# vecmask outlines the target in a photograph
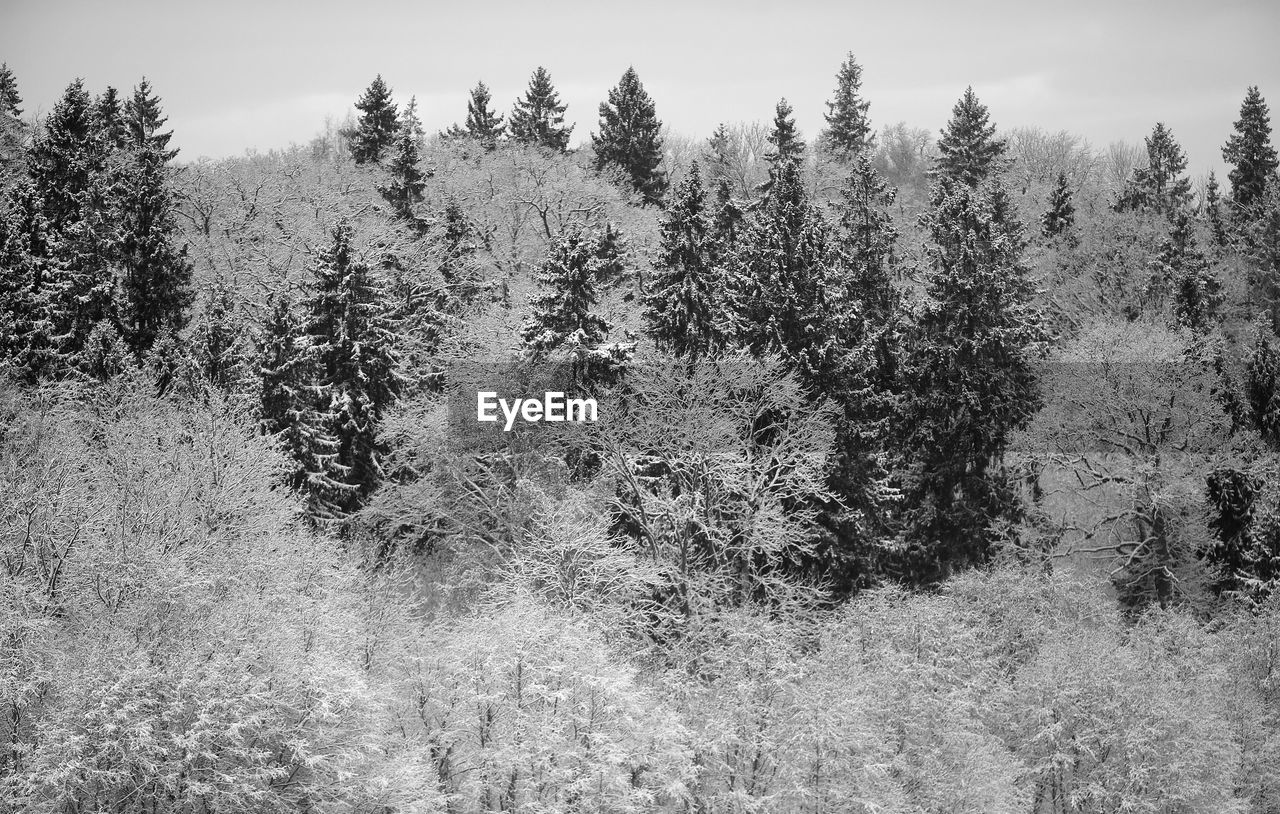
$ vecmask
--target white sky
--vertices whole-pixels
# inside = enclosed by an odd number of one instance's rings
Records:
[[[1221,165],[1221,151],[1248,85],[1257,83],[1273,107],[1273,124],[1280,132],[1280,1],[1256,0],[1039,3],[859,0],[579,2],[565,0],[372,2],[355,0],[269,3],[238,0],[200,4],[151,0],[0,0],[0,58],[15,72],[27,111],[46,111],[77,75],[96,93],[109,84],[127,91],[145,74],[161,96],[183,160],[305,143],[322,128],[326,114],[340,118],[380,71],[402,102],[414,93],[429,132],[464,120],[467,92],[480,79],[489,84],[501,113],[521,94],[535,66],[547,66],[576,126],[573,141],[586,140],[598,121],[597,107],[628,65],[633,63],[665,122],[678,132],[703,139],[719,121],[768,120],[779,97],[787,96],[807,139],[816,135],[842,59],[851,50],[864,68],[864,92],[875,128],[902,120],[936,133],[969,83],[1002,128],[1027,125],[1070,130],[1101,146],[1115,140],[1139,141],[1162,119],[1186,150],[1196,176]]]

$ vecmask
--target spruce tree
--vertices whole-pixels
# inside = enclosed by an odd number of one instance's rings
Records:
[[[720,319],[722,287],[714,262],[710,242],[713,236],[705,211],[704,194],[696,160],[679,186],[660,227],[658,255],[645,299],[644,319],[649,334],[657,344],[677,356],[688,358],[691,365],[720,346],[723,339],[716,320]]]
[[[355,130],[351,135],[351,156],[357,164],[380,162],[395,140],[399,124],[396,105],[392,102],[391,92],[379,73],[355,105],[360,112]]]
[[[837,237],[851,271],[850,286],[856,293],[865,313],[872,313],[878,322],[886,321],[896,306],[897,299],[892,282],[895,251],[899,233],[893,222],[891,211],[897,192],[881,177],[866,154],[861,152],[854,160],[849,176],[842,188],[836,210],[839,216]]]
[[[323,466],[311,454],[321,447],[316,436],[320,429],[314,407],[316,399],[312,359],[305,342],[302,323],[296,315],[291,300],[283,294],[272,305],[257,348],[259,425],[263,434],[274,437],[293,465],[284,479],[293,490],[302,490],[306,485],[308,472],[320,472]]]
[[[125,102],[123,115],[128,131],[128,140],[132,147],[138,150],[149,150],[161,157],[162,161],[167,162],[177,155],[178,149],[171,150],[167,149],[173,131],[161,132],[161,128],[166,122],[168,118],[161,115],[160,98],[154,94],[148,81],[144,77],[135,88],[131,97]]]
[[[777,103],[772,128],[766,139],[771,146],[764,157],[769,166],[769,178],[761,187],[761,191],[768,193],[773,187],[783,167],[790,165],[798,166],[803,157],[805,145],[796,127],[791,106],[784,97]]]
[[[76,79],[67,89],[48,115],[28,154],[28,170],[44,212],[54,232],[81,218],[83,197],[100,181],[104,168],[105,154],[89,94],[85,91],[82,80]]]
[[[1049,197],[1049,208],[1042,217],[1042,226],[1041,231],[1044,236],[1052,238],[1067,232],[1073,226],[1075,209],[1072,199],[1072,194],[1065,173],[1059,173],[1055,186]]]
[[[717,189],[722,182],[730,182],[731,176],[733,141],[728,129],[724,123],[719,123],[703,149],[704,182],[708,189]]]
[[[936,190],[932,208],[921,221],[931,236],[931,269],[925,282],[926,296],[904,340],[906,351],[898,374],[903,392],[893,432],[894,483],[901,496],[895,521],[898,531],[891,567],[899,579],[914,585],[937,585],[957,570],[986,562],[991,554],[992,524],[1017,517],[1018,503],[1009,478],[998,464],[1013,432],[1025,426],[1041,405],[1032,363],[1047,339],[1042,315],[1033,304],[1034,291],[1023,253],[1025,242],[1009,196],[997,178],[975,187],[964,184],[943,184]]]
[[[1208,177],[1205,200],[1205,210],[1204,215],[1209,225],[1214,244],[1220,247],[1226,246],[1228,237],[1225,223],[1222,216],[1220,189],[1215,173],[1211,170]]]
[[[660,120],[656,117],[655,105],[643,87],[633,67],[629,67],[622,76],[617,86],[609,91],[608,100],[600,105],[600,134],[592,134],[596,171],[610,166],[619,169],[647,204],[660,204],[667,187],[666,175],[659,169],[663,158]]]
[[[1234,166],[1228,175],[1232,185],[1231,198],[1233,210],[1238,214],[1246,212],[1261,198],[1278,165],[1277,153],[1270,140],[1271,130],[1268,107],[1256,86],[1251,86],[1248,90],[1240,111],[1240,117],[1234,124],[1234,132],[1222,150],[1223,160]]]
[[[306,305],[305,331],[313,368],[316,418],[303,463],[316,468],[308,470],[306,484],[312,515],[318,519],[340,518],[355,510],[381,481],[377,435],[384,411],[391,405],[401,388],[395,334],[385,310],[382,294],[369,266],[358,257],[352,245],[353,230],[344,222],[335,227],[332,243],[311,267],[313,279]]]
[[[537,145],[558,152],[566,152],[573,126],[564,127],[564,114],[568,106],[561,103],[548,72],[541,66],[534,71],[524,97],[515,102],[510,116],[508,129],[512,139],[523,144]]]
[[[22,102],[15,77],[5,64],[0,64],[0,185],[4,185],[7,177],[21,165],[25,129],[21,119],[22,110],[20,106]]]
[[[871,146],[874,140],[874,134],[868,119],[869,102],[861,98],[862,70],[850,51],[836,76],[837,82],[834,99],[826,103],[828,111],[824,116],[828,126],[822,140],[838,158],[846,160],[854,157]]]
[[[0,115],[6,115],[15,118],[21,118],[22,110],[20,106],[22,102],[19,92],[16,78],[5,62],[4,64],[0,64]]]
[[[716,198],[711,219],[712,239],[710,243],[710,251],[714,260],[718,263],[724,258],[731,256],[736,249],[739,236],[742,230],[745,214],[742,208],[733,200],[728,180],[721,178],[716,187]]]
[[[1157,123],[1151,135],[1145,139],[1147,156],[1147,166],[1136,168],[1116,204],[1117,210],[1153,210],[1170,216],[1189,205],[1192,196],[1190,179],[1183,175],[1187,166],[1187,159],[1180,146],[1174,139],[1171,131],[1162,123]]]
[[[168,184],[167,161],[172,152],[163,149],[168,137],[159,140],[151,129],[117,185],[117,234],[112,251],[120,268],[121,303],[119,316],[124,340],[140,359],[163,330],[175,335],[187,322],[186,310],[194,298],[190,288],[192,270],[185,245],[177,247],[176,201]]]
[[[1006,141],[995,138],[996,128],[989,120],[989,111],[977,98],[970,85],[953,109],[952,117],[941,133],[938,143],[939,154],[933,172],[942,181],[959,183],[974,187],[1003,168]]]
[[[379,190],[391,206],[396,217],[406,221],[414,222],[413,207],[422,201],[428,175],[419,167],[421,146],[423,135],[421,123],[416,113],[416,98],[412,98],[401,115],[395,141],[391,148],[391,156],[388,166],[391,181]]]
[[[109,86],[98,98],[95,104],[95,115],[102,139],[109,149],[123,150],[130,142],[129,126],[125,119],[125,110],[120,100],[118,92],[115,88]]]
[[[503,137],[506,128],[502,122],[503,117],[489,108],[491,94],[484,82],[479,82],[472,91],[468,103],[468,113],[465,124],[467,134],[478,141],[487,151],[495,149],[498,141]]]
[[[589,390],[593,384],[615,380],[618,372],[629,359],[634,347],[631,343],[605,343],[611,325],[595,311],[602,274],[618,261],[615,250],[605,245],[599,233],[573,226],[557,240],[539,271],[538,280],[542,292],[531,301],[532,312],[520,330],[526,357],[535,363],[557,358],[568,364],[570,378],[575,390]]]
[[[1154,277],[1153,284],[1171,291],[1173,315],[1177,324],[1200,331],[1206,330],[1211,326],[1217,308],[1222,301],[1221,284],[1208,261],[1198,247],[1191,219],[1186,209],[1179,211],[1153,263]]]

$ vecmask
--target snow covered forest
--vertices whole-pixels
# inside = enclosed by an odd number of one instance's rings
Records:
[[[1274,814],[1280,811],[1280,181],[1267,104],[1258,87],[1240,87],[1239,119],[1221,122],[1226,177],[1192,178],[1176,133],[1156,120],[1143,144],[1092,145],[1073,133],[1007,128],[970,87],[928,127],[878,121],[855,55],[835,58],[823,130],[802,134],[787,100],[763,100],[760,119],[689,136],[671,131],[635,69],[623,72],[589,134],[571,132],[553,75],[539,67],[509,109],[479,82],[453,128],[432,134],[382,75],[353,96],[354,112],[293,149],[193,162],[171,147],[159,82],[121,91],[76,78],[43,117],[24,112],[20,75],[0,67],[0,814],[307,812],[680,812],[684,814]],[[516,428],[477,445],[458,423],[478,384],[519,387],[553,374],[601,406],[597,423]]]

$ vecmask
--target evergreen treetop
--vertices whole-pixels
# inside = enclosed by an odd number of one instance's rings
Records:
[[[160,132],[160,128],[165,124],[168,118],[161,115],[160,98],[154,94],[148,80],[143,78],[135,88],[131,97],[125,102],[123,114],[131,144],[138,149],[150,149],[156,151],[166,162],[176,156],[179,150],[167,150],[167,145],[172,135],[172,131]]]
[[[416,97],[411,99],[401,114],[388,168],[391,182],[379,190],[390,204],[397,218],[408,221],[413,221],[413,206],[422,201],[428,175],[419,167],[423,130],[416,112]]]
[[[8,115],[19,119],[23,111],[20,106],[22,102],[18,89],[16,77],[6,64],[0,64],[0,114]]]
[[[1071,228],[1074,222],[1075,207],[1072,201],[1072,193],[1065,173],[1060,172],[1049,198],[1049,208],[1042,217],[1041,226],[1042,234],[1049,238],[1062,234]]]
[[[649,283],[643,316],[649,333],[657,344],[679,357],[687,357],[691,364],[715,349],[723,342],[718,323],[722,291],[710,244],[711,228],[705,213],[704,192],[696,160],[676,191],[660,226],[659,248],[654,273]]]
[[[351,140],[351,154],[356,164],[377,163],[394,142],[399,123],[396,106],[392,100],[390,90],[379,73],[355,105],[361,113]]]
[[[661,132],[662,123],[656,117],[655,105],[643,87],[633,67],[628,67],[617,85],[608,92],[608,100],[600,104],[600,133],[592,136],[597,171],[609,166],[617,167],[648,204],[660,204],[667,187],[666,175],[659,169],[663,158]]]
[[[1172,215],[1190,204],[1192,195],[1190,179],[1183,175],[1187,166],[1187,159],[1181,147],[1174,139],[1172,133],[1162,122],[1158,122],[1146,140],[1147,164],[1134,170],[1115,207],[1119,210],[1149,209]]]
[[[1231,201],[1236,212],[1243,212],[1260,200],[1268,182],[1278,167],[1277,153],[1270,140],[1271,130],[1269,118],[1269,109],[1257,86],[1250,86],[1241,107],[1240,117],[1234,124],[1234,131],[1222,151],[1224,160],[1233,165],[1228,177],[1232,184]]]
[[[509,120],[508,131],[513,139],[521,143],[541,146],[557,152],[566,152],[573,126],[564,127],[564,114],[568,106],[560,102],[549,73],[540,65],[532,75],[524,97],[514,103]]]
[[[798,163],[803,157],[805,145],[797,130],[791,106],[784,97],[777,103],[772,128],[766,139],[772,147],[765,153],[765,159],[770,165],[770,174],[775,174],[784,163]]]
[[[978,99],[970,86],[953,108],[952,117],[942,132],[938,141],[939,155],[933,172],[940,179],[964,184],[972,187],[977,185],[1002,168],[1006,142],[995,138],[996,128],[990,121],[989,110]]]
[[[117,90],[113,87],[108,86],[104,92],[100,95],[95,105],[95,115],[105,143],[108,147],[115,149],[123,149],[129,144],[129,127],[124,117],[125,111]]]
[[[855,156],[872,145],[874,141],[874,134],[868,118],[869,102],[861,98],[862,69],[856,61],[853,54],[849,53],[836,76],[837,84],[834,98],[826,103],[829,112],[823,115],[829,127],[823,135],[823,140],[839,158],[849,158]]]
[[[502,121],[503,117],[489,108],[491,94],[484,82],[479,82],[472,91],[468,103],[468,113],[465,124],[467,134],[476,139],[488,150],[492,150],[503,136],[506,128]]]

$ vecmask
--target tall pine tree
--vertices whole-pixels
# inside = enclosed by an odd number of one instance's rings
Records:
[[[1179,211],[1153,263],[1153,285],[1171,292],[1173,316],[1177,324],[1200,331],[1207,330],[1212,324],[1216,311],[1222,300],[1221,285],[1209,262],[1198,247],[1189,213],[1185,209]]]
[[[284,479],[292,489],[301,491],[306,487],[308,472],[321,472],[322,468],[312,452],[323,447],[315,435],[321,430],[316,416],[313,362],[307,348],[302,325],[288,295],[281,295],[272,304],[257,347],[258,397],[258,415],[261,432],[273,437],[293,464]]]
[[[568,106],[561,103],[548,72],[541,66],[534,71],[524,97],[515,102],[509,120],[508,128],[511,138],[520,143],[540,146],[558,152],[566,152],[573,126],[564,127],[564,114]]]
[[[1234,132],[1222,150],[1224,160],[1233,166],[1228,177],[1232,184],[1231,199],[1233,209],[1239,216],[1251,209],[1262,197],[1268,183],[1274,177],[1278,164],[1277,153],[1270,140],[1271,130],[1268,107],[1256,86],[1250,86],[1241,107],[1240,117],[1234,124]]]
[[[764,156],[769,168],[768,179],[760,188],[761,192],[770,193],[785,167],[792,166],[798,168],[803,157],[806,145],[800,136],[796,126],[791,106],[784,97],[776,104],[772,128],[766,139],[770,145]]]
[[[177,155],[178,149],[170,150],[166,148],[172,136],[172,131],[161,132],[161,128],[166,122],[168,118],[161,115],[160,98],[154,94],[148,81],[144,77],[135,88],[131,97],[125,102],[123,116],[128,132],[128,140],[131,146],[139,150],[150,150],[161,156],[163,161],[169,161]]]
[[[828,126],[821,140],[839,158],[847,160],[856,156],[872,145],[874,136],[868,117],[870,103],[861,97],[862,69],[855,59],[853,53],[849,53],[836,76],[837,82],[834,98],[826,103],[828,110],[824,117]]]
[[[964,184],[940,184],[922,224],[930,232],[932,268],[926,280],[926,297],[904,339],[905,351],[899,374],[903,394],[892,434],[895,458],[893,480],[901,496],[896,519],[897,535],[890,566],[898,578],[912,585],[936,585],[958,570],[988,561],[995,523],[1017,517],[1018,501],[1000,461],[1012,433],[1025,426],[1041,405],[1033,362],[1047,339],[1042,315],[1033,304],[1033,288],[1023,254],[1025,242],[1011,202],[998,178],[975,187]]]
[[[1042,217],[1041,226],[1041,233],[1047,237],[1055,237],[1061,235],[1070,230],[1074,223],[1075,208],[1073,203],[1071,190],[1065,173],[1060,172],[1049,198],[1049,208]]]
[[[705,211],[704,193],[696,160],[679,186],[661,225],[655,272],[650,279],[643,316],[648,332],[658,345],[678,356],[687,358],[691,365],[720,346],[724,340],[717,322],[720,318],[722,289],[711,246],[712,232]]]
[[[398,125],[397,109],[391,98],[391,91],[379,73],[355,105],[360,112],[355,130],[351,135],[351,156],[357,164],[379,162],[395,141]]]
[[[633,67],[629,67],[622,76],[617,86],[609,91],[608,100],[600,105],[600,133],[592,135],[596,170],[614,167],[622,172],[636,192],[649,204],[659,205],[668,186],[665,174],[659,170],[663,157],[660,121],[656,117],[655,105],[643,87]]]
[[[1145,139],[1147,156],[1147,165],[1135,169],[1116,205],[1117,210],[1152,210],[1172,216],[1190,204],[1192,195],[1190,179],[1183,175],[1187,166],[1187,159],[1181,147],[1174,139],[1171,131],[1162,123],[1157,123],[1151,135]]]
[[[419,165],[423,133],[421,123],[416,112],[416,98],[412,98],[401,115],[395,141],[392,146],[388,170],[391,178],[388,184],[380,188],[381,193],[391,206],[396,217],[406,221],[415,222],[413,207],[422,201],[428,175]]]
[[[305,332],[312,364],[315,424],[302,463],[316,468],[308,470],[306,484],[312,516],[320,519],[341,518],[358,508],[381,480],[377,436],[383,414],[400,391],[395,333],[386,313],[383,296],[369,266],[355,254],[352,228],[344,222],[335,227],[331,244],[312,266],[313,281],[305,306]]]
[[[468,113],[465,124],[467,134],[481,143],[486,150],[494,150],[498,141],[503,137],[506,128],[502,122],[503,117],[489,108],[491,94],[484,82],[479,82],[472,91],[468,103]]]
[[[1002,168],[1006,142],[995,138],[996,126],[991,123],[987,107],[980,102],[970,85],[953,109],[952,117],[941,133],[938,143],[939,156],[935,162],[934,173],[939,180],[964,184],[975,187]]]

